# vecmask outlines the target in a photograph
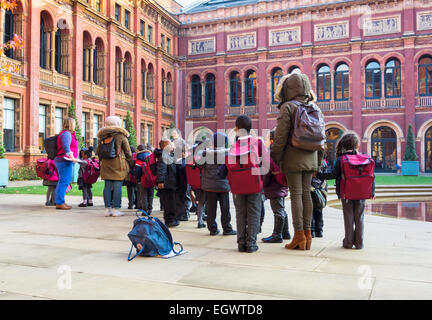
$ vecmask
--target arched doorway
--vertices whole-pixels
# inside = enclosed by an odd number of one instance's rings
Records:
[[[426,131],[425,138],[425,172],[432,173],[432,126]]]
[[[391,127],[383,126],[379,127],[373,131],[371,139],[371,153],[372,157],[375,161],[375,172],[396,172],[397,156],[397,137],[395,132]]]
[[[329,169],[333,168],[335,164],[337,158],[336,153],[336,146],[337,142],[343,134],[342,130],[338,128],[333,127],[326,130],[326,153],[325,158],[327,161]]]

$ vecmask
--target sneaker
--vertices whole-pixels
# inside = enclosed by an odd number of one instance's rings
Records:
[[[273,234],[268,237],[264,238],[262,238],[262,241],[265,243],[282,243],[283,241],[283,239],[279,236]]]
[[[87,207],[87,203],[81,203],[77,206],[80,207]]]
[[[112,208],[105,208],[105,217],[113,216]]]
[[[223,235],[237,235],[237,232],[235,230],[231,230],[229,231],[225,231],[224,230]]]
[[[219,234],[220,232],[220,230],[215,230],[217,231],[211,231],[210,234],[211,236],[215,236]]]
[[[113,213],[112,215],[116,217],[119,216],[124,216],[124,213],[118,210],[119,209],[115,209],[114,208]]]

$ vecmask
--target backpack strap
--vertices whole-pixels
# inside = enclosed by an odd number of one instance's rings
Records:
[[[174,254],[175,253],[177,255],[179,255],[182,251],[183,253],[183,245],[182,247],[181,243],[177,242],[173,242],[174,245],[172,250]],[[175,245],[179,245],[180,247],[180,251],[175,251],[174,247]]]
[[[134,246],[132,243],[131,247],[128,257],[128,261],[132,261],[134,259],[139,255],[141,254],[144,249],[144,245],[143,247],[138,253],[131,258],[131,256],[132,250]]]

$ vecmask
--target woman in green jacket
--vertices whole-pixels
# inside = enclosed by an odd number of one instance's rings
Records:
[[[298,105],[292,101],[297,101],[303,104],[308,104],[315,100],[315,96],[311,89],[310,81],[306,75],[299,73],[294,73],[282,77],[277,87],[275,97],[280,102],[279,106],[280,112],[277,119],[277,127],[275,131],[274,142],[271,152],[271,157],[276,163],[280,165],[282,172],[286,174],[290,193],[292,218],[295,232],[292,242],[284,246],[288,249],[296,249],[309,250],[312,242],[311,229],[311,225],[313,206],[310,191],[311,181],[313,173],[318,171],[323,154],[323,152],[303,150],[295,147],[290,144],[290,134],[293,129],[293,125]]]

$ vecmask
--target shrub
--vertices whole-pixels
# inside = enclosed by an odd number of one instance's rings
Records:
[[[5,151],[3,143],[3,136],[1,132],[0,133],[0,159],[5,158]]]
[[[408,130],[405,153],[403,160],[406,161],[417,161],[418,159],[415,148],[415,144],[413,130],[411,125],[410,123]]]
[[[20,165],[9,169],[9,181],[14,181],[33,180],[40,180],[40,179],[36,174],[35,165]]]

